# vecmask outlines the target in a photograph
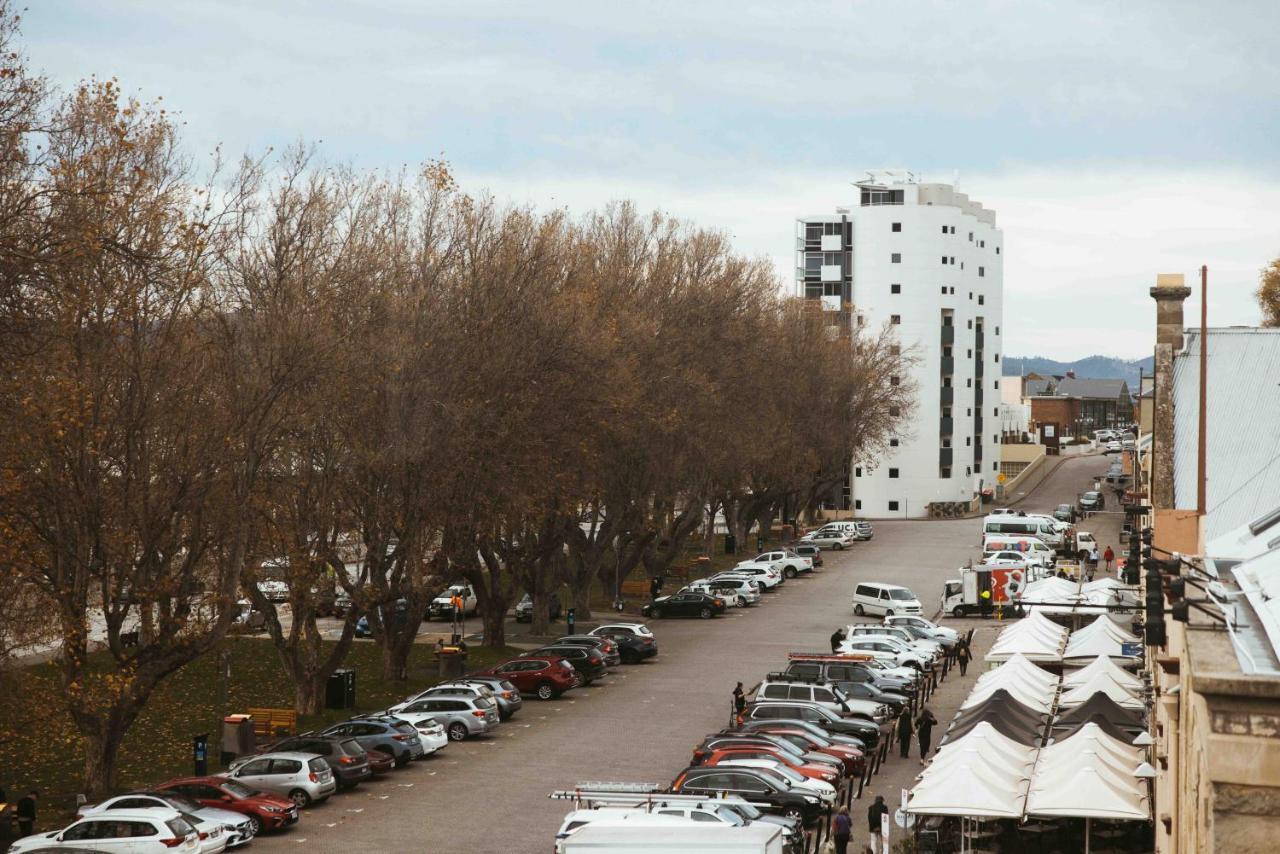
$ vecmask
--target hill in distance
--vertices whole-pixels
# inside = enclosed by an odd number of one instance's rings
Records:
[[[1078,378],[1119,378],[1127,381],[1131,390],[1137,392],[1140,372],[1150,375],[1153,371],[1154,356],[1136,360],[1129,360],[1096,355],[1069,362],[1059,361],[1042,357],[1022,357],[1006,356],[1002,359],[1004,376],[1018,376],[1033,372],[1044,376],[1063,375],[1072,370]]]

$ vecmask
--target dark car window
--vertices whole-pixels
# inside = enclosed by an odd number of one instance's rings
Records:
[[[806,686],[799,686],[793,685],[789,686],[787,699],[807,701],[810,699],[810,689]]]
[[[363,747],[359,742],[353,739],[348,739],[341,742],[341,746],[347,754],[358,756],[365,755],[366,752]]]
[[[407,723],[398,723],[393,725],[394,729],[403,734],[409,734],[416,735],[417,731],[415,727]]]
[[[301,770],[301,762],[290,759],[277,759],[271,760],[270,774],[294,774]]]
[[[817,664],[792,664],[788,669],[788,673],[805,678],[816,678],[820,676],[821,670],[821,666]]]
[[[763,695],[766,699],[786,699],[788,694],[788,686],[780,684],[767,685],[764,690]]]
[[[473,702],[475,708],[482,709],[489,709],[494,707],[494,704],[486,698],[478,697]]]
[[[309,760],[308,765],[309,770],[315,772],[319,772],[327,769],[327,764],[321,759],[318,758]]]
[[[758,793],[767,793],[770,789],[763,781],[751,775],[735,773],[728,775],[728,788],[735,791]]]
[[[242,775],[260,775],[269,773],[271,764],[269,759],[256,760],[251,761],[242,767],[239,772]]]

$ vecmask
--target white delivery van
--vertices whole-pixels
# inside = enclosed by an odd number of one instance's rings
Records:
[[[598,852],[612,854],[653,854],[658,851],[676,854],[783,854],[783,829],[777,825],[755,822],[742,827],[736,827],[706,822],[689,821],[682,824],[661,826],[632,823],[609,823],[593,822],[573,832],[563,840],[562,854],[594,854]]]
[[[867,615],[888,616],[905,614],[920,615],[922,611],[922,606],[913,592],[907,588],[893,584],[874,582],[863,582],[856,585],[851,604],[853,613],[859,616]]]
[[[989,555],[1004,551],[1018,552],[1023,555],[1027,563],[1046,567],[1052,566],[1056,558],[1056,552],[1037,537],[1031,537],[1000,535],[988,535],[984,537],[983,550],[984,562]]]
[[[1056,550],[1063,545],[1063,535],[1049,520],[1038,517],[1000,515],[984,517],[982,531],[984,540],[991,535],[1003,535],[1038,538],[1048,546]]]

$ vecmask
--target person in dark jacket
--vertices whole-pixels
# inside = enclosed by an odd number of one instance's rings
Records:
[[[36,816],[36,810],[39,791],[34,789],[17,802],[16,814],[19,826],[19,837],[25,837],[33,833]]]
[[[961,640],[956,646],[956,658],[959,668],[961,676],[965,676],[970,657],[970,653],[968,645],[965,641]]]
[[[914,730],[910,710],[904,707],[899,717],[897,725],[897,735],[900,746],[900,757],[905,759],[909,756],[909,752],[912,736]]]
[[[663,584],[663,580],[661,576],[654,576],[651,580],[650,591],[651,589],[651,599],[656,599],[660,594]]]
[[[733,692],[733,701],[735,713],[735,722],[737,726],[742,726],[744,715],[746,708],[746,701],[743,687],[743,683],[738,681]]]
[[[836,629],[830,637],[830,644],[832,653],[836,653],[840,644],[844,639],[844,633],[842,629]]]
[[[925,765],[925,760],[931,748],[932,727],[938,722],[929,708],[925,708],[916,724],[919,740],[921,765]]]
[[[841,806],[832,820],[831,831],[831,837],[834,844],[836,854],[846,854],[852,831],[852,824],[847,806]]]
[[[885,803],[883,795],[877,795],[874,802],[868,809],[868,824],[869,834],[868,847],[873,853],[880,849],[882,816],[889,813],[889,809]]]

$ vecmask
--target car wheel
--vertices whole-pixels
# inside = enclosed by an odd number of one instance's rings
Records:
[[[655,619],[662,619],[662,613],[661,609],[657,608],[653,608],[651,611],[650,616]]]
[[[256,816],[248,816],[249,824],[250,834],[255,837],[261,833],[262,825],[260,818]]]
[[[640,659],[638,653],[630,650],[624,650],[621,657],[621,660],[623,664],[633,665],[639,663]]]
[[[411,760],[411,755],[407,749],[403,754],[393,757],[394,767],[399,768],[406,766]]]
[[[803,813],[798,807],[789,807],[784,810],[784,817],[803,821]]]
[[[843,550],[843,545],[839,543],[835,543],[832,547],[835,550]]]
[[[888,617],[892,617],[894,615],[894,611],[891,609],[887,609],[885,612],[884,616]]]
[[[549,682],[544,682],[539,685],[536,690],[536,696],[542,700],[549,700],[555,697],[555,691],[553,686]]]
[[[865,612],[863,608],[860,604],[854,607],[854,614],[858,616],[863,616]]]
[[[967,616],[967,608],[963,605],[956,605],[953,609],[952,613],[954,617],[961,618]]]
[[[312,798],[303,790],[299,789],[295,789],[290,792],[288,796],[299,809],[303,809],[310,805]]]
[[[713,615],[712,609],[704,607],[700,610],[699,615],[702,619],[710,619]]]
[[[466,726],[458,722],[450,724],[447,731],[449,738],[453,741],[463,741],[467,736],[468,732]]]
[[[787,578],[792,579],[796,578],[798,574],[797,570],[789,566],[784,569],[784,576]]]
[[[747,601],[743,598],[739,597],[737,601],[737,607],[742,608],[747,607]]]

